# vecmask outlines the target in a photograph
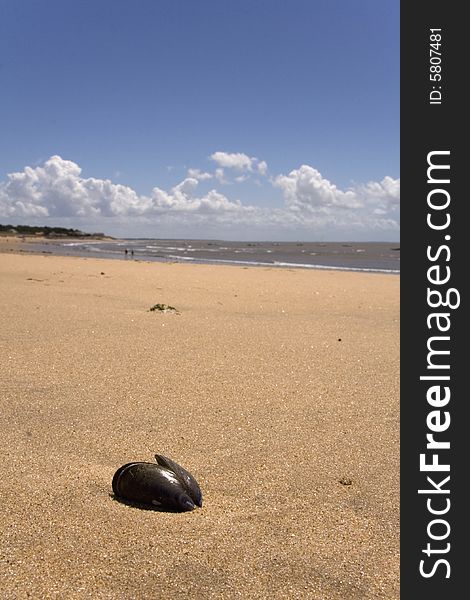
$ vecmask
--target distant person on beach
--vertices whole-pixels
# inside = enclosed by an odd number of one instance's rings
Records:
[[[127,256],[128,252],[127,247],[124,251],[126,256]]]
[[[135,250],[131,249],[131,254],[132,258],[134,255],[134,251]]]

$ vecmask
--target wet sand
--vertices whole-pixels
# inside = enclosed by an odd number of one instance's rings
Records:
[[[22,254],[5,246],[0,258],[1,394],[2,513],[0,539],[0,598],[132,599],[178,598],[399,599],[399,277],[395,275],[106,260]],[[204,495],[204,508],[181,514],[142,510],[114,500],[110,483],[117,467],[132,460],[151,461],[156,451],[172,458],[196,475]],[[156,302],[175,306],[180,314],[149,312]]]

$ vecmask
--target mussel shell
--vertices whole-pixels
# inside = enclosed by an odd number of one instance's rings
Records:
[[[197,506],[202,507],[202,492],[195,478],[181,466],[169,458],[162,455],[156,454],[155,457],[156,461],[159,465],[168,469],[174,473],[183,486],[186,492]]]
[[[116,472],[113,478],[112,485],[115,495],[128,501],[151,505],[159,508],[180,511],[187,511],[195,509],[195,503],[188,494],[185,487],[174,472],[167,468],[158,464],[141,462],[123,464]]]

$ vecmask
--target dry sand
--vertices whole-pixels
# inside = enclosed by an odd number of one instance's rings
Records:
[[[267,268],[152,263],[18,254],[14,251],[0,254],[1,339],[1,474],[0,598],[120,599],[221,598],[399,599],[399,277],[391,275]],[[171,457],[196,475],[204,494],[204,508],[180,514],[142,510],[113,500],[110,480],[118,466],[133,460],[152,461],[155,451]],[[175,306],[181,314],[148,312],[157,301]]]

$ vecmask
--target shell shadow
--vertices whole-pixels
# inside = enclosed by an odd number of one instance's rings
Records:
[[[169,513],[176,514],[181,514],[181,511],[175,509],[164,507],[160,507],[154,506],[147,504],[128,500],[118,496],[113,493],[108,493],[109,497],[114,501],[121,504],[134,508],[151,512]]]

